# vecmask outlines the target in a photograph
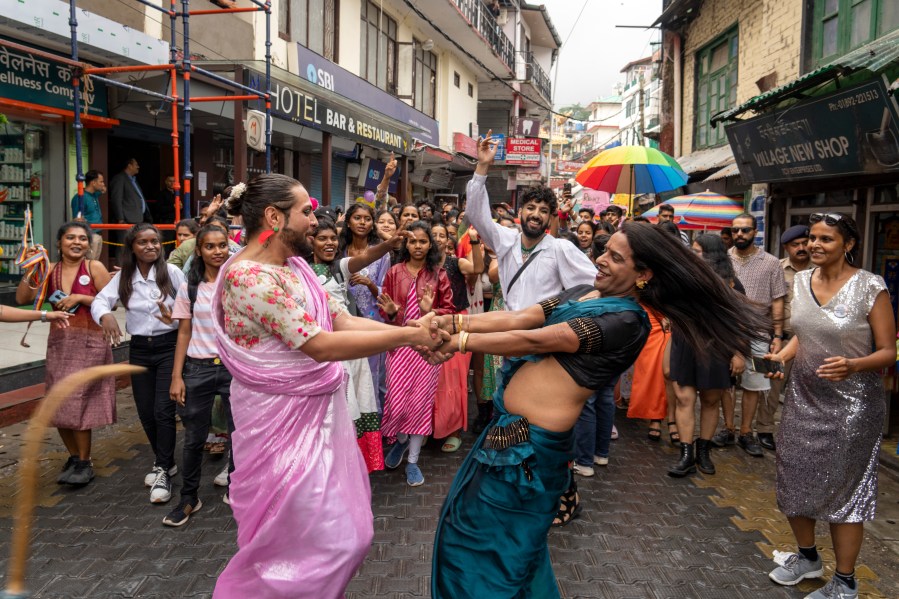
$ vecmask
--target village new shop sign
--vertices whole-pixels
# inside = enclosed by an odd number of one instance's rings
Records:
[[[727,126],[726,132],[742,178],[749,183],[758,183],[899,172],[899,113],[882,80],[876,79],[858,86],[805,102],[773,114],[759,117]]]

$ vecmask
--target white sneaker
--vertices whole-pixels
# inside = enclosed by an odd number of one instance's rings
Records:
[[[151,488],[150,499],[150,503],[165,503],[169,501],[172,495],[171,490],[171,482],[167,473],[159,466],[157,476]]]
[[[223,502],[224,503],[230,506],[231,504],[230,500],[229,493],[225,493],[222,498]]]
[[[229,481],[228,474],[229,467],[227,464],[223,469],[214,479],[214,486],[226,487],[229,485]]]
[[[596,455],[594,455],[593,460],[594,465],[604,466],[608,465],[609,461],[609,458]]]
[[[145,476],[144,483],[144,487],[152,487],[155,482],[157,474],[157,468],[154,463],[153,470]],[[168,472],[169,477],[175,476],[178,472],[178,468],[177,465],[173,465]]]
[[[590,477],[594,476],[595,472],[593,468],[589,466],[585,466],[578,464],[573,465],[573,470],[575,474],[585,477]]]

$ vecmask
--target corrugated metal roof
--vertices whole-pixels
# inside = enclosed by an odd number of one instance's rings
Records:
[[[722,168],[703,180],[703,182],[709,182],[718,180],[733,176],[740,175],[738,167],[735,162]]]
[[[736,161],[729,145],[724,145],[719,147],[696,151],[676,159],[678,163],[686,174],[691,174],[697,172],[705,172],[721,168],[725,165]]]
[[[784,85],[754,97],[738,106],[714,115],[710,121],[713,125],[722,121],[731,120],[749,110],[758,110],[777,103],[799,92],[816,86],[826,81],[848,75],[863,68],[873,72],[878,72],[899,59],[899,29],[884,36],[804,75]]]

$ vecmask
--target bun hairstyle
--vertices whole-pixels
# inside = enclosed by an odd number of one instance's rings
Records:
[[[288,176],[280,174],[260,174],[255,177],[245,184],[234,185],[225,205],[229,215],[241,217],[248,238],[252,238],[260,233],[263,227],[264,211],[268,206],[272,206],[283,212],[289,211],[293,206],[296,200],[294,194],[297,187],[304,188],[300,182]]]

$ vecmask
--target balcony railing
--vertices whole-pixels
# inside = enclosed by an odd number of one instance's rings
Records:
[[[551,83],[548,76],[534,57],[533,52],[517,52],[524,67],[523,79],[532,83],[546,100],[552,100],[552,95]]]
[[[470,25],[475,29],[488,41],[494,52],[509,69],[514,71],[515,65],[515,53],[513,44],[501,29],[496,20],[486,7],[481,0],[452,0],[462,13]]]

